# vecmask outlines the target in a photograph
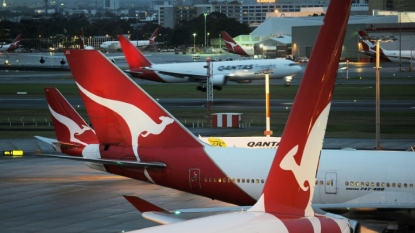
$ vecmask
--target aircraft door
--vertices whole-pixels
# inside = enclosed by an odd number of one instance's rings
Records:
[[[337,173],[333,172],[327,172],[325,176],[326,181],[325,182],[325,188],[326,194],[336,194],[337,192]]]
[[[190,170],[189,168],[189,179],[190,187],[193,189],[201,189],[200,178],[200,169],[195,168],[191,168]]]

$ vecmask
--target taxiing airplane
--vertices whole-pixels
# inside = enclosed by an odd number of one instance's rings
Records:
[[[11,52],[18,48],[20,44],[21,38],[21,34],[20,34],[11,42],[13,43],[7,44],[1,44],[0,47],[0,52]]]
[[[207,77],[206,63],[202,62],[197,62],[174,64],[176,63],[162,64],[153,64],[125,37],[121,35],[118,38],[121,44],[123,52],[130,69],[125,71],[133,77],[159,82],[171,83],[188,82],[194,82],[203,83],[196,88],[201,91],[206,91],[205,85]],[[242,60],[213,62],[213,74],[212,81],[214,89],[221,90],[223,85],[230,81],[241,83],[248,83],[254,80],[265,80],[264,72],[270,73],[270,79],[285,79],[286,84],[290,83],[293,75],[303,70],[303,68],[294,62],[286,59],[268,59],[264,60]]]
[[[224,31],[221,31],[222,37],[225,43],[227,50],[231,53],[238,54],[245,57],[254,56],[254,47],[252,46],[243,46],[238,44],[234,41],[232,37],[228,36],[230,35]]]
[[[386,50],[380,47],[379,50],[380,51],[379,58],[384,61],[397,63],[399,62],[410,63],[415,64],[415,54],[414,52],[413,54],[411,50]],[[375,59],[376,59],[376,42],[368,35],[366,31],[362,30],[358,32],[359,36],[362,41],[363,53]]]
[[[149,39],[150,40],[140,40],[130,41],[131,44],[136,47],[147,47],[150,45],[154,45],[156,44],[155,40],[158,35],[159,29],[158,27],[153,33]],[[101,49],[104,50],[118,50],[122,49],[120,43],[120,41],[104,41],[100,46]]]

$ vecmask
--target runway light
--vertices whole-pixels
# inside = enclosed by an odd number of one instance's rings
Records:
[[[181,211],[178,211],[178,210],[174,212],[176,215],[179,214],[181,214]]]

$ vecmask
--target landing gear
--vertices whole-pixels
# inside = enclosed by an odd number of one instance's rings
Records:
[[[204,85],[202,86],[197,86],[197,88],[195,88],[199,91],[206,92],[206,86]],[[222,86],[218,86],[214,85],[213,88],[214,89],[219,91],[222,90]]]

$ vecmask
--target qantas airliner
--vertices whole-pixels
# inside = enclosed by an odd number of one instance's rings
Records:
[[[147,47],[150,45],[154,45],[156,44],[155,40],[158,35],[159,29],[158,27],[153,33],[149,39],[150,40],[140,40],[130,41],[131,44],[136,47]],[[100,46],[101,49],[106,50],[117,50],[121,49],[120,41],[104,41]]]
[[[99,52],[92,50],[67,50],[65,53],[96,133],[99,144],[82,145],[82,157],[60,156],[90,162],[97,169],[125,176],[240,205],[252,205],[261,196],[261,192],[275,154],[275,149],[254,149],[236,148],[223,148],[213,147],[202,142],[193,135],[108,59]],[[366,206],[382,208],[414,208],[413,167],[415,163],[413,154],[409,152],[396,155],[390,152],[379,153],[385,157],[377,159],[364,155],[368,152],[345,151],[342,153],[338,151],[323,151],[319,168],[316,186],[320,193],[313,202],[327,207]],[[322,67],[337,69],[338,64],[332,65],[325,65],[315,62],[334,57],[324,45],[317,55],[311,74],[321,77]],[[304,108],[309,108],[312,101],[306,101]],[[397,167],[403,173],[390,172]],[[337,167],[333,165],[337,160],[341,161]],[[336,46],[341,47],[341,42],[336,41]],[[373,195],[380,198],[366,198]],[[357,164],[360,170],[354,170]],[[331,161],[325,164],[324,160]]]
[[[201,91],[206,91],[205,85],[207,77],[206,62],[197,62],[174,64],[176,63],[164,64],[152,64],[136,47],[131,44],[127,38],[123,36],[118,37],[121,44],[123,52],[129,66],[130,70],[124,71],[134,77],[159,82],[171,83],[192,82],[202,83],[197,89]],[[221,90],[223,85],[230,81],[241,83],[248,83],[254,80],[265,80],[264,73],[268,71],[270,79],[285,79],[286,84],[289,84],[293,75],[303,70],[301,66],[292,61],[284,59],[267,59],[265,60],[249,60],[231,61],[213,62],[213,75],[212,80],[214,89]]]
[[[330,55],[326,60],[320,60],[322,67],[315,63],[305,73],[284,130],[279,147],[273,160],[268,162],[270,166],[269,174],[259,198],[254,206],[244,212],[237,212],[217,215],[138,230],[130,232],[194,232],[196,228],[198,232],[325,232],[329,233],[340,232],[344,233],[353,231],[347,220],[318,215],[313,210],[311,206],[315,180],[315,173],[318,166],[321,149],[331,103],[331,98],[338,66],[329,59],[333,58],[338,59],[343,41],[351,3],[343,0],[333,0],[328,7],[325,24],[320,31],[317,41],[327,38],[331,28],[335,25],[339,26],[337,42],[330,46],[325,55]],[[322,44],[317,42],[315,51],[320,51]],[[340,26],[335,22],[340,19]],[[312,57],[317,56],[313,52]],[[222,154],[224,158],[228,154]]]
[[[415,64],[415,54],[414,52],[413,54],[411,50],[386,50],[380,47],[380,49],[379,47],[380,52],[379,56],[381,60],[385,61],[399,63],[397,62],[411,63]],[[358,32],[359,36],[362,41],[363,53],[375,59],[376,59],[376,45],[372,38],[368,35],[366,31],[360,31]],[[400,57],[401,59],[398,58]]]
[[[221,33],[227,49],[230,53],[238,54],[245,57],[254,56],[254,47],[252,46],[243,46],[236,43],[229,35],[229,34],[224,31],[221,31]]]
[[[18,48],[20,44],[21,38],[21,34],[20,34],[11,42],[13,43],[0,45],[0,52],[11,52]]]

